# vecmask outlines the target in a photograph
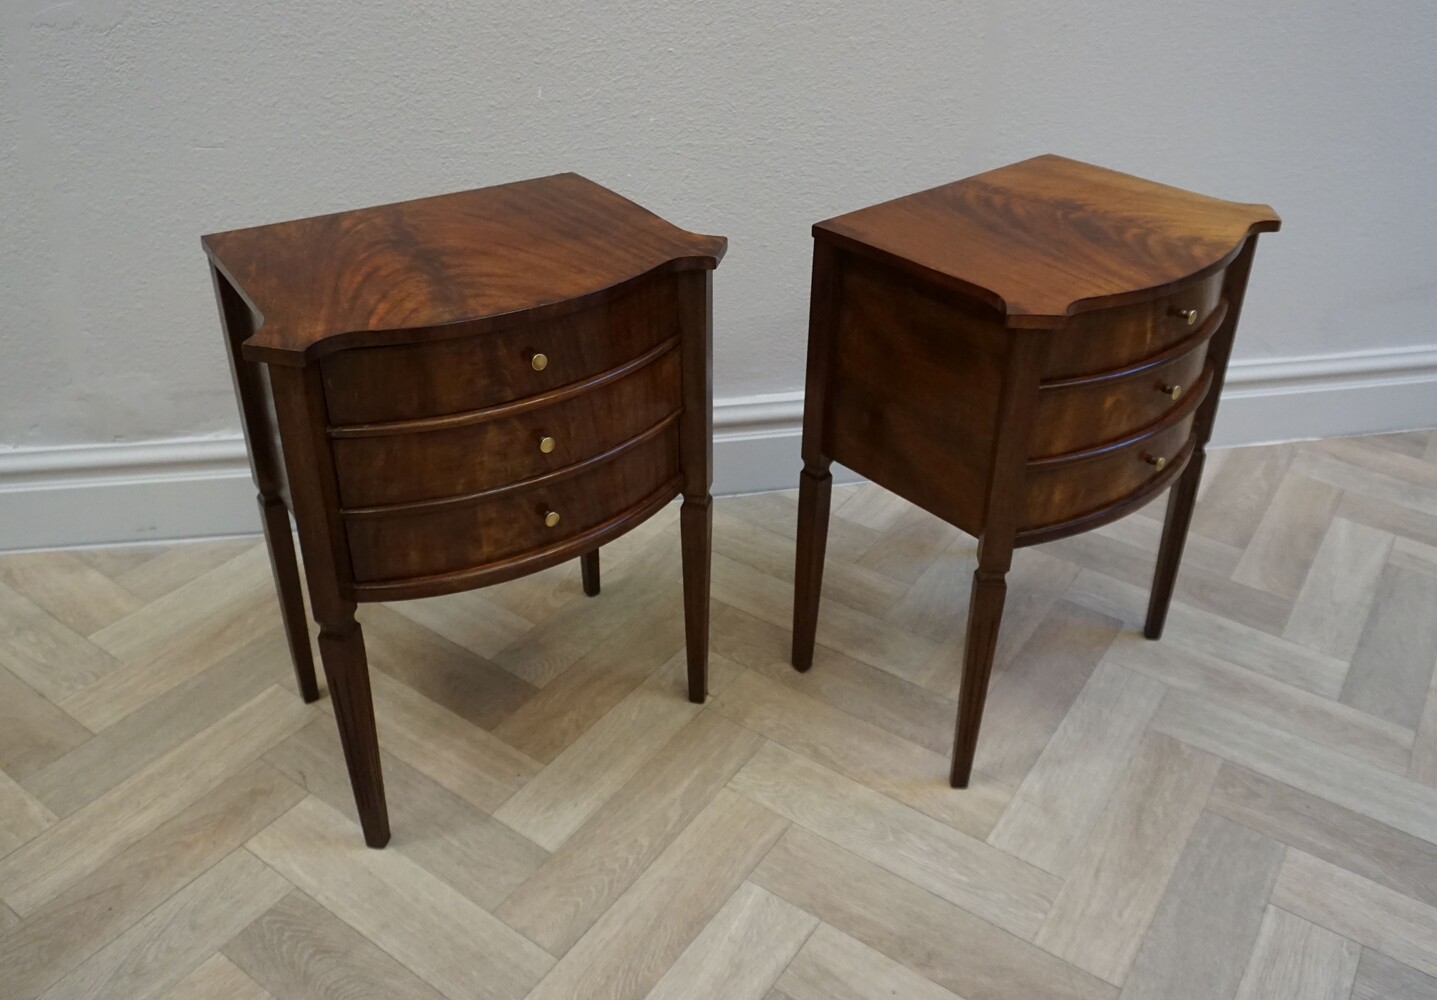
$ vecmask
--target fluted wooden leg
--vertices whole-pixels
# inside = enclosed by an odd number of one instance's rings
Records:
[[[597,549],[583,554],[580,558],[582,582],[584,593],[589,597],[597,596],[600,592],[600,573],[599,550]]]
[[[707,693],[712,517],[712,497],[707,495],[698,499],[684,498],[680,515],[684,606],[689,699],[695,703],[703,703]]]
[[[981,566],[974,574],[964,652],[964,659],[950,777],[951,787],[966,788],[969,783],[1006,595],[1005,571],[984,570]]]
[[[1195,504],[1205,459],[1205,450],[1198,446],[1170,493],[1144,630],[1145,637],[1155,639],[1161,638]]]
[[[318,701],[319,692],[309,639],[308,624],[302,592],[302,586],[292,538],[288,511],[280,497],[267,498],[261,494],[257,499],[289,649],[300,694],[305,702]]]
[[[352,787],[366,844],[373,848],[382,848],[389,842],[390,833],[365,648],[361,628],[350,613],[346,620],[321,625],[319,647]]]
[[[828,464],[824,462],[820,467],[806,468],[801,472],[797,534],[791,663],[797,670],[806,671],[812,665],[826,548],[826,542],[830,511],[832,478]]]

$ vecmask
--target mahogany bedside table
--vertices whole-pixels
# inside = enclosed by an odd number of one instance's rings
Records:
[[[801,671],[812,664],[830,499],[830,463],[835,460],[978,538],[951,773],[954,788],[968,785],[1006,591],[1005,578],[1014,548],[1086,531],[1121,517],[1172,485],[1144,633],[1155,640],[1163,629],[1259,233],[1280,228],[1269,206],[1224,202],[1056,156],[1042,156],[852,213],[816,224],[799,511],[792,662]]]
[[[287,507],[294,511],[323,664],[367,845],[383,847],[389,832],[363,637],[355,618],[356,602],[420,598],[497,583],[580,556],[586,593],[599,591],[598,549],[682,495],[681,526],[689,695],[701,703],[706,692],[711,516],[711,273],[727,248],[724,238],[687,233],[578,174],[564,175],[204,237],[294,667],[305,700],[318,697]]]

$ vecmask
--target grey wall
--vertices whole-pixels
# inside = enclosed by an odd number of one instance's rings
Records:
[[[1062,153],[1221,196],[1272,202],[1287,224],[1261,251],[1238,356],[1250,359],[1437,344],[1437,71],[1437,5],[1411,0],[1267,4],[1250,0],[1076,4],[1047,0],[862,4],[820,0],[671,2],[221,2],[217,0],[3,0],[0,28],[0,446],[126,441],[230,433],[237,427],[198,239],[199,233],[575,169],[693,230],[729,235],[732,248],[716,280],[716,394],[722,398],[800,388],[810,223],[843,211],[1043,151]]]

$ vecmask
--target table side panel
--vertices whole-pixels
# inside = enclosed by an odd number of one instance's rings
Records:
[[[833,459],[967,531],[977,533],[983,513],[1008,334],[994,313],[950,294],[925,287],[899,272],[856,255],[841,255],[843,270],[832,354],[824,450]]]

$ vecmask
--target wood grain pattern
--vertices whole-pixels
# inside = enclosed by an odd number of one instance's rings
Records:
[[[1016,793],[1013,802],[988,838],[990,844],[1055,875],[1066,876],[1077,858],[1086,837],[1126,767],[1165,691],[1160,683],[1108,663],[1099,666]]]
[[[313,713],[280,689],[272,687],[219,722],[159,758],[99,798],[50,827],[45,833],[0,860],[0,897],[19,914],[26,915],[154,829],[306,722]]]
[[[1351,993],[1362,949],[1357,943],[1270,905],[1266,912],[1251,959],[1237,993],[1236,1000],[1347,1000]]]
[[[1116,989],[900,877],[800,828],[791,829],[755,871],[752,881],[968,1000],[1000,1000],[1017,995],[1050,997],[1059,1000],[1114,998]]]
[[[870,253],[948,283],[1006,313],[1010,326],[1058,326],[1075,311],[1101,308],[1221,265],[1250,233],[1277,229],[1278,219],[1267,206],[1223,202],[1057,156],[1045,155],[819,223],[814,229],[830,235],[847,248]]]
[[[682,730],[625,785],[496,910],[497,915],[557,956],[564,954],[700,812],[760,745],[761,739],[706,710]]]
[[[240,847],[247,838],[272,821],[300,799],[303,793],[266,764],[252,763],[124,851],[34,911],[0,937],[0,965],[6,972],[0,979],[0,996],[8,1000],[29,1000],[136,923],[175,892]]]
[[[1185,843],[1198,820],[1220,766],[1219,760],[1156,734],[1149,734],[1134,754],[1133,761],[1114,792],[1108,809],[1099,821],[1034,940],[1036,944],[1107,981],[1121,984],[1136,954]]]
[[[1058,880],[983,843],[906,808],[875,792],[770,742],[731,781],[732,788],[803,827],[1026,939],[1034,934],[1058,890]]]
[[[45,1000],[86,1000],[98,996],[120,996],[144,1000],[160,995],[199,965],[221,945],[290,891],[289,883],[241,848],[194,880],[44,993]]]
[[[513,995],[622,996],[727,992],[769,1000],[1089,998],[1338,997],[1355,949],[1354,1000],[1428,1000],[1437,982],[1426,970],[1437,900],[1437,789],[1422,780],[1433,730],[1394,724],[1389,696],[1342,701],[1352,663],[1366,656],[1364,691],[1391,692],[1424,633],[1410,606],[1426,589],[1425,549],[1437,540],[1420,503],[1428,476],[1407,462],[1358,454],[1369,448],[1428,463],[1424,433],[1341,446],[1310,443],[1211,454],[1207,483],[1187,546],[1207,592],[1176,586],[1162,644],[1140,637],[1160,508],[1045,548],[1019,550],[1007,581],[1013,640],[996,655],[987,736],[1016,785],[976,771],[969,791],[953,795],[941,771],[951,738],[961,611],[943,624],[977,558],[973,541],[871,484],[834,486],[828,561],[842,583],[823,594],[848,624],[815,646],[813,670],[791,669],[787,609],[762,607],[793,578],[794,494],[714,500],[716,542],[733,566],[727,594],[768,620],[720,600],[714,606],[713,700],[659,746],[642,729],[686,709],[673,506],[607,549],[603,599],[587,599],[572,563],[452,600],[363,609],[379,665],[372,682],[391,796],[423,829],[397,824],[388,852],[362,850],[328,708],[301,705],[279,621],[91,735],[17,672],[0,672],[1,772],[57,814],[57,822],[0,860],[0,874],[35,903],[0,909],[0,1000],[32,1000],[60,984],[72,994],[200,1000],[350,1000],[373,995],[470,1000],[495,981]],[[160,598],[182,620],[247,619],[243,601],[226,605],[209,575],[254,549],[253,562],[217,574],[264,582],[262,540],[65,553],[51,582],[38,552],[7,577],[36,633],[66,626],[94,582],[78,561],[146,602],[103,626],[132,645],[116,669],[163,658],[184,638],[145,609]],[[1349,659],[1276,636],[1298,598],[1228,580],[1282,509],[1324,510],[1332,488],[1342,493],[1332,515],[1391,536]],[[552,855],[491,816],[553,764],[565,760],[563,787],[577,789],[586,817]],[[1032,942],[994,922],[1025,862],[978,838],[1005,820],[1025,819],[1025,850],[1074,854],[1063,878],[1047,872]],[[1120,670],[1163,695],[1133,742],[1091,688]],[[281,868],[278,899],[255,900],[250,880],[205,878],[249,844]],[[1043,790],[1054,820],[1016,793],[1044,754],[1079,787]],[[870,659],[894,650],[910,681],[834,648],[872,626]],[[890,636],[905,629],[929,658],[914,670]],[[1266,594],[1260,614],[1225,611],[1252,593]],[[1262,585],[1292,591],[1285,575],[1262,575]],[[545,969],[562,958],[563,977],[543,986]]]
[[[1290,849],[1272,894],[1273,904],[1366,946],[1371,947],[1429,975],[1437,975],[1437,910],[1298,850]]]
[[[534,990],[530,1000],[584,997],[603,1000],[644,996],[727,901],[784,830],[786,822],[765,809],[725,789],[693,821],[576,944]]]
[[[1284,853],[1283,845],[1210,814],[1204,816],[1190,837],[1124,985],[1122,1000],[1207,998],[1232,995],[1240,985],[1246,959],[1254,947],[1269,896],[1278,876]]]
[[[535,315],[552,302],[591,302],[623,283],[659,269],[714,268],[724,253],[724,239],[684,233],[629,201],[574,173],[367,209],[205,236],[203,245],[213,261],[241,289],[265,322],[245,346],[246,359],[297,365],[306,356],[352,346],[405,342],[403,328],[468,324],[470,333],[511,321],[517,314]],[[418,233],[422,233],[429,268],[417,271],[410,264]]]
[[[272,995],[221,954],[216,954],[202,964],[163,995],[161,1000],[273,1000]]]
[[[278,1000],[300,997],[318,1000],[347,1000],[358,995],[404,997],[413,1000],[440,1000],[442,995],[358,932],[298,890],[292,891],[224,945],[223,955]]]
[[[1212,811],[1284,843],[1430,905],[1437,906],[1437,844],[1399,831],[1365,816],[1241,767],[1225,765],[1214,787],[1209,807]]]
[[[1437,978],[1430,977],[1372,949],[1363,948],[1350,1000],[1420,1000],[1437,994]]]
[[[739,887],[648,994],[647,1000],[761,1000],[819,923],[815,917],[747,881]]]
[[[398,852],[366,851],[352,822],[310,797],[250,841],[250,850],[292,883],[444,993],[492,1000],[523,997],[553,963],[553,959],[445,883]]]
[[[778,987],[793,1000],[867,1000],[879,997],[902,997],[908,1000],[954,1000],[954,994],[863,943],[825,924],[820,924],[778,980]]]

